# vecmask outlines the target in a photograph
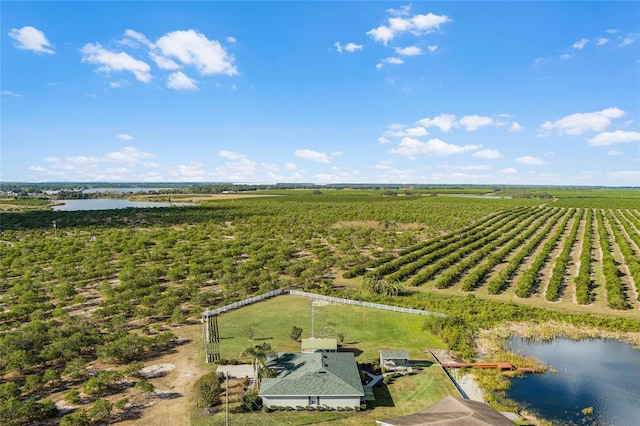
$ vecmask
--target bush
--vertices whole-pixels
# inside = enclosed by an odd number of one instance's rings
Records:
[[[245,392],[242,398],[244,407],[249,410],[252,410],[260,407],[260,398],[258,395],[258,390],[256,389]]]
[[[220,395],[222,391],[221,389],[219,376],[214,371],[201,376],[196,385],[197,399],[198,407],[205,408],[211,407],[219,404],[221,401]]]

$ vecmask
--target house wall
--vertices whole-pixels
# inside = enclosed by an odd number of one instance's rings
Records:
[[[296,408],[297,406],[306,407],[309,403],[309,397],[270,397],[262,396],[263,406],[273,406],[280,407],[280,406]],[[356,396],[352,397],[338,397],[320,396],[318,406],[326,406],[334,408],[343,407],[341,408],[348,407],[355,408],[360,406],[360,397]]]

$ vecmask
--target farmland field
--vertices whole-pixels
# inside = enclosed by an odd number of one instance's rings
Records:
[[[180,353],[181,329],[198,321],[203,310],[278,288],[294,288],[450,313],[450,320],[425,325],[450,347],[472,358],[475,330],[513,319],[548,319],[610,330],[639,331],[640,191],[616,189],[537,191],[512,190],[514,198],[474,198],[436,195],[435,191],[331,190],[258,191],[279,197],[231,198],[203,201],[200,206],[126,210],[67,212],[35,211],[3,212],[0,221],[0,416],[14,415],[18,424],[56,414],[48,400],[63,406],[90,411],[98,398],[116,402],[117,396],[146,386],[135,370],[164,354]],[[145,393],[140,390],[130,404],[144,406]],[[491,192],[474,189],[464,195],[477,196]],[[346,341],[363,337],[345,334]],[[386,287],[367,286],[373,282],[383,283]]]

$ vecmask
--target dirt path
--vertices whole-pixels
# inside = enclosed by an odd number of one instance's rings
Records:
[[[617,224],[609,222],[608,216],[604,216],[604,222],[610,246],[612,247],[612,254],[617,264],[618,262],[618,268],[623,274],[620,278],[623,287],[623,291],[625,294],[629,303],[635,308],[637,307],[638,294],[636,286],[631,276],[628,266],[625,261],[617,241],[616,241],[611,228]]]
[[[615,212],[610,209],[610,211],[618,224],[618,228],[625,237],[631,248],[640,256],[640,248],[636,243],[631,237],[623,225],[621,221],[624,220],[629,226],[633,230],[637,231],[634,225],[623,213],[620,209],[616,210]]]
[[[180,339],[188,339],[185,343],[177,346],[173,352],[146,362],[145,370],[156,376],[149,379],[155,387],[157,396],[148,401],[149,406],[142,410],[140,418],[133,420],[129,420],[119,423],[125,425],[168,425],[188,425],[195,406],[195,399],[193,393],[194,386],[199,377],[209,371],[208,366],[204,361],[202,345],[202,328],[200,324],[185,326],[172,330]]]

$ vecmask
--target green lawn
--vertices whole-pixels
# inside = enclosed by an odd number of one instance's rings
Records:
[[[378,349],[407,349],[412,359],[425,359],[425,348],[443,348],[447,347],[438,339],[422,329],[424,317],[418,315],[399,313],[350,305],[333,304],[315,307],[314,323],[315,337],[335,337],[339,332],[344,335],[343,349],[355,351],[357,362],[370,362],[379,359]],[[297,296],[280,296],[223,314],[218,318],[221,357],[227,359],[236,359],[250,345],[268,342],[275,352],[300,352],[299,343],[291,340],[290,333],[294,325],[303,328],[302,338],[311,337],[311,303],[309,299]],[[250,327],[255,331],[253,341],[249,341],[248,336]]]
[[[379,359],[378,349],[408,349],[411,359],[428,359],[424,352],[426,347],[445,348],[444,344],[438,339],[422,329],[423,317],[415,315],[391,312],[349,305],[334,305],[315,306],[315,337],[333,337],[342,332],[345,337],[343,348],[354,351],[359,362],[370,362]],[[244,413],[232,410],[230,425],[299,425],[325,423],[341,425],[375,425],[375,420],[416,412],[448,395],[458,394],[440,368],[428,366],[414,375],[395,379],[390,385],[380,385],[375,388],[377,400],[372,404],[374,408],[361,412],[330,412]],[[293,342],[289,336],[293,325],[304,328],[302,338],[309,337],[311,332],[311,303],[309,299],[296,296],[281,296],[220,315],[218,319],[221,357],[234,360],[248,346],[267,341],[276,352],[299,351],[299,342]],[[192,425],[225,425],[224,412],[214,415],[193,414]],[[248,328],[253,328],[255,332],[253,341],[248,340]]]

